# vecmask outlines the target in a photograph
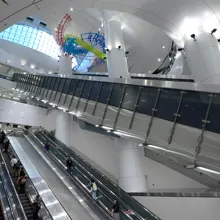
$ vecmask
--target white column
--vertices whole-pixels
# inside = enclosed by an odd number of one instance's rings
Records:
[[[62,111],[58,111],[56,118],[56,124],[55,137],[65,144],[65,145],[69,146],[70,144],[70,132],[72,119],[71,115]]]
[[[110,50],[108,51],[110,52],[106,51],[107,57],[107,64],[109,77],[114,78],[130,78],[128,71],[127,58],[126,60],[125,51],[125,47],[124,43],[122,30],[120,21],[109,18],[108,13],[107,15],[105,11],[104,18],[104,22],[105,38],[106,48]],[[120,49],[117,47],[121,46],[121,48]]]
[[[196,34],[196,41],[195,41],[191,38],[187,36],[187,39],[185,39],[185,45],[184,47],[187,60],[190,69],[193,77],[195,78],[196,82],[207,84],[220,84],[220,46],[215,36],[213,36],[209,33],[204,31],[199,32],[201,33]]]
[[[61,75],[72,76],[72,58],[70,56],[62,54],[60,57],[59,62],[58,74]]]
[[[143,147],[139,147],[138,144],[127,140],[123,138],[116,138],[115,141],[115,149],[118,156],[119,164],[119,186],[127,192],[146,192],[147,190],[147,185],[143,167],[143,156],[144,152]]]

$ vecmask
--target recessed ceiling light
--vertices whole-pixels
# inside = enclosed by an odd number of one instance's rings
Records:
[[[73,11],[73,8],[70,8],[70,11]]]
[[[100,31],[102,29],[99,28],[98,30]]]
[[[151,70],[149,70],[149,73],[151,73]]]
[[[160,60],[162,59],[158,58],[158,62],[162,61]]]
[[[34,66],[36,65],[32,64],[30,65],[31,69],[34,69],[36,67]]]
[[[165,46],[162,46],[163,49],[165,49]]]

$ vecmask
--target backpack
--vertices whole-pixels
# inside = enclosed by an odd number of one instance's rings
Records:
[[[97,187],[96,183],[92,183],[92,191],[97,191]]]

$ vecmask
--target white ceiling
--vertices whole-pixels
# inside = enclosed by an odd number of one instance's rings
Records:
[[[58,67],[58,63],[56,59],[53,58],[35,50],[9,41],[0,39],[0,63],[14,67],[20,69],[24,69],[24,71],[28,71],[30,72],[33,70],[29,67],[34,65],[34,72],[48,73],[49,72],[57,72]],[[25,63],[24,67],[21,63]]]
[[[129,0],[43,0],[7,0],[9,7],[0,1],[0,29],[4,29],[18,21],[22,20],[31,15],[39,15],[45,20],[52,31],[55,28],[61,19],[66,13],[70,13],[73,19],[72,23],[68,30],[78,35],[88,31],[96,31],[101,27],[101,22],[100,10],[111,10],[125,13],[119,14],[122,17],[125,28],[122,30],[124,31],[125,43],[130,52],[130,58],[128,58],[129,65],[134,64],[133,72],[145,72],[156,68],[158,58],[163,58],[166,54],[169,47],[170,41],[168,37],[163,33],[167,34],[177,42],[181,42],[181,38],[183,31],[185,34],[186,29],[193,31],[195,26],[201,25],[204,21],[210,18],[209,26],[210,30],[214,27],[216,27],[220,20],[220,0]],[[150,23],[156,25],[159,29],[149,24]],[[167,49],[161,49],[164,44]],[[75,10],[70,11],[71,7]],[[143,22],[148,21],[149,23]]]

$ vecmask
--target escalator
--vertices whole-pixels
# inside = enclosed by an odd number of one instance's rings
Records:
[[[33,219],[33,209],[31,204],[26,194],[27,193],[20,193],[18,187],[16,187],[16,191],[18,195],[20,201],[26,216],[28,220],[30,219],[31,220]],[[6,165],[9,169],[10,166],[10,161],[11,159],[8,153],[3,153],[3,157]],[[13,174],[10,173],[12,181],[13,181],[14,186],[17,186],[17,182],[18,178],[11,175]]]
[[[65,169],[65,165],[67,156],[71,157],[74,165],[71,173],[73,184],[79,184],[84,190],[89,195],[91,179],[94,179],[97,184],[98,188],[98,192],[97,194],[98,198],[96,203],[104,210],[110,212],[113,204],[113,201],[118,200],[120,204],[121,213],[120,214],[122,220],[129,219],[137,220],[139,219],[158,220],[159,218],[152,213],[112,182],[84,160],[78,155],[71,150],[49,133],[45,131],[43,132],[35,132],[28,135],[33,139],[39,143],[43,149],[45,143],[49,143],[52,147],[50,148],[51,154],[50,154],[56,161],[58,165]],[[108,213],[110,217],[112,213]]]
[[[0,172],[1,182],[3,186],[5,193],[5,198],[7,198],[8,202],[8,209],[6,208],[7,219],[15,220],[19,219],[26,220],[31,220],[33,219],[32,216],[29,218],[28,219],[24,211],[24,207],[22,205],[15,188],[11,178],[5,162],[1,152],[0,159],[0,164],[1,162],[0,168]],[[7,213],[9,212],[10,209],[11,211],[11,213]]]
[[[0,211],[0,219],[7,220],[5,219],[10,220],[14,220],[13,213],[10,206],[9,198],[7,196],[6,190],[3,183],[3,180],[0,174],[0,198],[1,196],[0,206],[1,210]]]

